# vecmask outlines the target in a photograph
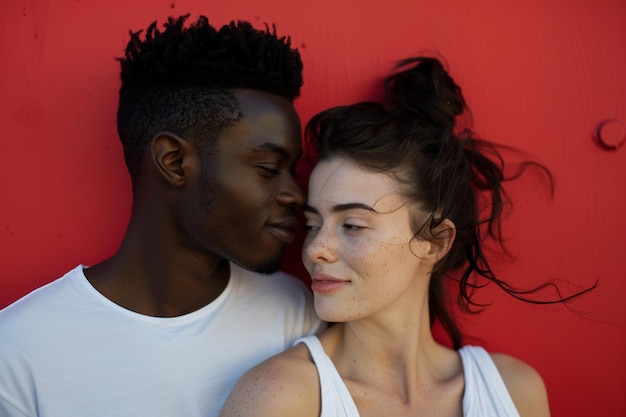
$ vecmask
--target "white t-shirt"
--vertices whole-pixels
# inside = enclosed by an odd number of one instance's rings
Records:
[[[90,416],[210,417],[218,415],[228,394],[241,375],[251,367],[290,346],[297,337],[317,332],[321,321],[315,316],[310,291],[295,278],[282,273],[264,277],[231,264],[231,276],[225,291],[212,303],[194,312],[174,318],[160,318],[138,314],[118,306],[100,294],[87,280],[80,265],[61,278],[35,291],[0,311],[0,417],[81,417]]]
[[[459,351],[463,363],[465,387],[462,403],[464,417],[519,417],[519,414],[493,361],[490,356],[481,346],[464,346]],[[321,343],[317,337],[312,336],[299,339],[296,343],[304,343],[307,347],[317,368],[320,381],[321,409],[321,417],[359,417],[360,415],[356,405],[348,389],[333,363],[324,351]]]

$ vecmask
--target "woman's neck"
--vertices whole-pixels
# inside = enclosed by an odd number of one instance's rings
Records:
[[[366,318],[333,326],[322,338],[325,350],[348,385],[358,386],[365,384],[384,391],[391,392],[406,404],[420,402],[416,397],[423,397],[424,387],[436,387],[462,375],[462,366],[457,353],[435,341],[431,332],[427,301],[412,308],[410,314],[392,314],[388,312],[372,315]]]

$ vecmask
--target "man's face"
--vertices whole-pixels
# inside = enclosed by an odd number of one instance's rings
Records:
[[[294,208],[303,204],[304,197],[293,176],[296,161],[301,152],[301,127],[299,118],[292,104],[283,98],[266,93],[250,90],[236,90],[235,94],[241,114],[240,120],[223,130],[218,139],[214,154],[204,157],[198,179],[186,201],[194,207],[182,207],[188,243],[221,256],[247,269],[263,273],[275,272],[279,268],[281,255],[286,244],[293,240],[293,230],[297,224]]]

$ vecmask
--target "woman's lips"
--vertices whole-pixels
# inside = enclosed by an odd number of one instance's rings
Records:
[[[312,279],[311,288],[313,292],[323,294],[329,293],[336,290],[348,285],[352,281],[337,278],[329,275],[323,274],[318,273],[313,275]]]

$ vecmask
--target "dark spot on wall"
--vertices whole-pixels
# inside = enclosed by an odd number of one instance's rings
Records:
[[[28,103],[23,103],[14,108],[14,116],[16,121],[21,125],[29,127],[35,127],[41,125],[44,119],[44,110],[39,104],[32,102]]]

